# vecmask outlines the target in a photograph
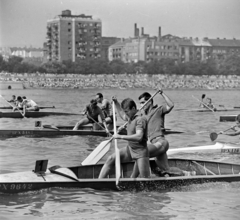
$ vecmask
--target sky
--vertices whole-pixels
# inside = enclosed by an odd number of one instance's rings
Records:
[[[46,37],[46,30],[47,20],[54,18],[56,15],[60,15],[63,10],[71,10],[74,15],[84,14],[93,16],[93,18],[100,18],[102,22],[102,36],[127,38],[133,36],[135,22],[139,28],[144,27],[144,33],[153,36],[158,36],[158,27],[161,26],[162,31],[162,35],[170,34],[182,37],[195,37],[204,38],[202,37],[215,38],[240,39],[240,0],[0,0],[0,47],[14,46],[25,47],[42,47]]]

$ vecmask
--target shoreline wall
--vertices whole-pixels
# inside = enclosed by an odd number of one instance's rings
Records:
[[[107,74],[97,75],[93,74],[89,75],[65,74],[41,74],[35,73],[29,74],[20,74],[0,73],[0,82],[8,81],[17,82],[22,82],[25,88],[68,88],[74,89],[97,88],[118,88],[122,89],[133,88],[152,88],[175,89],[240,89],[240,76],[232,75],[224,76],[226,75],[205,75],[201,76],[187,75],[154,75],[150,76],[146,74],[121,74],[117,75],[115,74],[105,75]]]

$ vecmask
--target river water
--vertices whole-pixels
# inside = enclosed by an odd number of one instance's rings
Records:
[[[240,213],[240,183],[206,183],[164,191],[125,192],[105,191],[100,191],[89,189],[60,189],[54,188],[35,192],[13,195],[0,194],[0,219],[87,219],[229,219],[239,219]],[[23,137],[0,140],[0,173],[34,170],[35,161],[41,159],[49,159],[48,166],[59,165],[63,167],[79,165],[90,152],[95,147],[106,138],[89,136],[67,136],[54,138],[29,138]],[[240,106],[240,90],[170,90],[165,92],[175,102],[175,107],[166,118],[166,128],[190,132],[194,131],[199,133],[195,135],[191,134],[176,134],[167,136],[171,148],[214,144],[209,137],[210,132],[224,130],[232,126],[231,122],[219,122],[219,115],[240,114],[239,110],[235,112],[197,113],[176,111],[176,109],[187,108],[198,108],[199,102],[191,96],[193,95],[199,99],[203,93],[212,98],[214,103],[221,104],[227,107]],[[137,101],[137,97],[146,90],[142,89],[126,90],[116,90],[112,89],[106,90],[67,90],[59,89],[54,90],[34,89],[30,90],[2,90],[1,95],[10,100],[12,95],[24,95],[34,100],[41,106],[56,106],[54,111],[80,113],[97,92],[102,92],[109,100],[114,94],[120,100],[130,97]],[[240,163],[240,154],[206,153],[185,154],[181,153],[176,157],[202,159],[238,163]],[[18,129],[33,128],[36,119],[16,119],[0,118],[0,129]],[[61,125],[74,125],[82,116],[51,116],[49,117],[41,118],[42,124]],[[219,134],[217,141],[240,143],[239,137],[227,137]],[[155,103],[162,104],[163,100],[160,95],[153,99]],[[3,99],[0,100],[0,106],[6,105]],[[155,92],[147,90],[153,94]]]

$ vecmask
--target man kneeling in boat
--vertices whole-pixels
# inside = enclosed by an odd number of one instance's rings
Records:
[[[81,119],[79,122],[77,122],[73,129],[73,130],[77,130],[82,126],[90,123],[91,124],[96,127],[96,126],[100,126],[101,128],[101,124],[99,122],[99,117],[101,120],[103,125],[104,125],[106,132],[107,133],[109,133],[105,119],[105,117],[100,107],[98,106],[97,105],[97,101],[94,99],[93,99],[89,102],[91,103],[87,105],[83,112],[84,116],[86,113],[86,118]],[[97,129],[95,128],[95,130],[99,130]]]
[[[13,108],[13,111],[15,111],[19,108],[23,108],[24,116],[25,114],[25,112],[28,111],[38,111],[40,110],[39,106],[32,100],[28,99],[26,99],[26,96],[24,100],[21,96],[18,96],[17,99],[18,104],[17,107]]]
[[[128,146],[120,149],[120,161],[125,162],[134,160],[135,162],[134,167],[134,171],[136,168],[139,172],[138,173],[133,171],[131,178],[137,178],[139,173],[141,178],[146,178],[150,176],[149,155],[147,144],[147,121],[145,117],[141,116],[141,113],[137,114],[137,110],[136,103],[132,99],[128,98],[122,101],[121,106],[115,98],[112,99],[115,103],[118,111],[125,111],[125,116],[123,120],[128,121],[127,130],[127,135],[123,135],[115,134],[113,137],[116,139],[128,140]],[[99,178],[106,178],[111,170],[114,166],[115,162],[115,154],[112,154],[107,160],[102,169],[99,175]],[[136,174],[138,175],[133,175]]]
[[[100,104],[100,108],[101,108],[105,117],[106,124],[108,125],[108,129],[111,130],[113,130],[113,119],[112,108],[111,104],[107,99],[103,98],[103,97],[102,93],[97,93],[96,96],[96,101]]]

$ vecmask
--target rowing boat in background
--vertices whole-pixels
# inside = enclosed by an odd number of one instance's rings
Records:
[[[85,135],[89,135],[107,137],[108,135],[105,130],[94,130],[92,125],[86,125],[79,128],[79,130],[73,130],[73,126],[46,126],[46,125],[42,128],[28,129],[0,130],[0,138],[12,138],[21,136],[28,137],[43,137],[64,136],[73,136],[78,135],[80,136]],[[181,131],[173,130],[169,129],[165,129],[165,133],[166,135],[171,134],[181,134],[185,132]],[[126,134],[126,133],[125,129],[119,134]],[[113,131],[110,132],[113,134]]]
[[[220,116],[220,122],[235,122],[236,120],[237,115],[222,115],[224,116]]]
[[[43,109],[51,109],[56,107],[54,106],[41,106],[38,108]],[[13,107],[9,106],[2,106],[4,107],[0,107],[0,109],[13,109]],[[21,110],[24,108],[19,108]]]
[[[36,111],[27,111],[25,115],[25,117],[30,118],[36,118],[48,116],[52,116],[67,115],[82,115],[80,114],[71,113],[59,112],[52,112]],[[0,112],[0,118],[23,118],[23,115],[18,111],[14,112]]]
[[[176,109],[175,111],[191,112],[212,112],[212,110],[204,108],[200,108],[198,109]],[[237,111],[237,109],[235,108],[224,108],[222,109],[218,109],[214,110],[214,112],[218,112],[233,111]]]
[[[164,191],[188,185],[215,182],[233,182],[240,181],[240,165],[236,164],[210,161],[173,158],[169,160],[169,167],[177,167],[185,171],[188,175],[169,173],[169,176],[164,176],[159,171],[154,160],[150,160],[151,178],[130,178],[135,162],[121,163],[121,176],[118,185],[116,185],[115,169],[111,170],[108,178],[98,179],[103,164],[70,167],[62,168],[59,166],[47,167],[48,160],[36,161],[35,170],[23,172],[0,174],[0,192],[5,193],[12,194],[30,191],[34,191],[53,187],[66,188],[90,188],[98,190],[135,190],[139,191],[144,190],[153,190]]]

